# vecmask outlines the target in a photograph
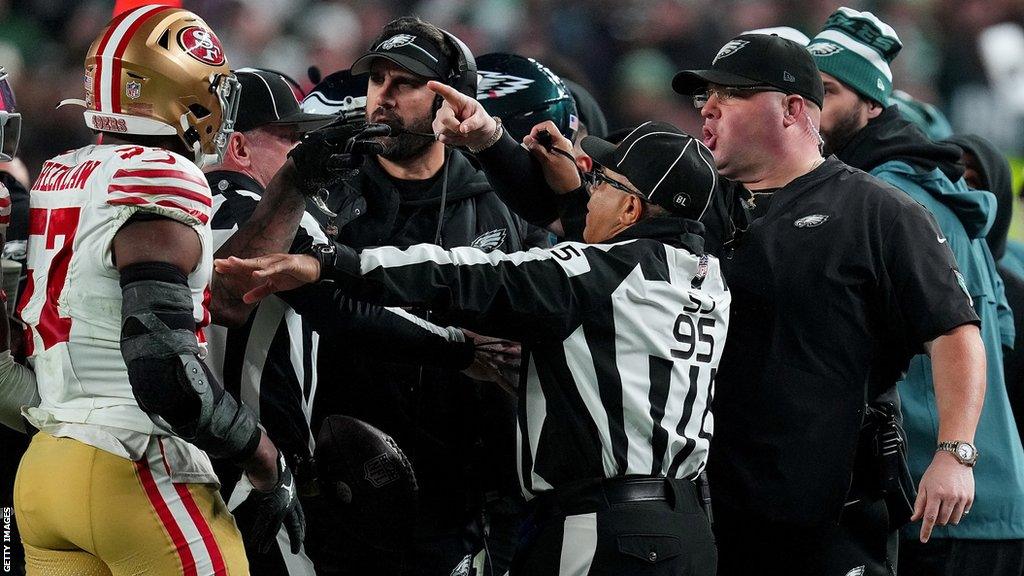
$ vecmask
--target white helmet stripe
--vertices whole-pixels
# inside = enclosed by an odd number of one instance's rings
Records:
[[[170,7],[158,5],[148,5],[133,10],[116,26],[105,40],[102,53],[99,54],[98,65],[100,75],[99,84],[100,92],[98,96],[101,107],[99,111],[108,112],[121,112],[114,109],[113,102],[120,99],[120,66],[115,66],[115,59],[120,57],[126,48],[131,35],[137,28],[136,23],[141,24],[142,19],[153,12],[160,10],[166,10]],[[118,78],[113,78],[116,70]]]

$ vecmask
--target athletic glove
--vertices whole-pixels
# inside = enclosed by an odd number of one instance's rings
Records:
[[[253,489],[245,500],[234,510],[245,542],[255,547],[262,553],[268,553],[283,523],[287,531],[292,554],[298,554],[305,537],[305,517],[297,496],[294,478],[282,455],[278,454],[278,480],[272,490],[266,492]]]
[[[313,196],[318,194],[337,178],[359,167],[363,160],[365,154],[380,153],[384,149],[380,144],[368,139],[379,134],[373,132],[390,131],[379,127],[383,125],[367,124],[362,117],[357,118],[342,116],[330,124],[305,134],[299,144],[290,151],[288,155],[294,162],[302,182],[301,191],[306,196]]]

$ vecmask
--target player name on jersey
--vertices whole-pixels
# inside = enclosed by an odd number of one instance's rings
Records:
[[[95,169],[100,165],[100,161],[90,160],[76,166],[69,166],[50,161],[45,162],[40,174],[31,191],[45,192],[72,189],[83,189],[87,180]]]

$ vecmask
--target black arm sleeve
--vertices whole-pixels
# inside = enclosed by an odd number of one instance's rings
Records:
[[[560,218],[562,203],[558,196],[546,182],[540,164],[506,132],[495,144],[481,152],[477,156],[492,187],[498,196],[513,212],[532,224],[543,227]]]
[[[474,351],[472,342],[452,339],[446,328],[439,327],[401,311],[353,299],[329,285],[313,285],[280,294],[282,298],[321,334],[345,337],[352,347],[358,348],[369,359],[463,370],[472,363]]]
[[[172,264],[161,262],[143,262],[121,268],[122,306],[121,352],[127,368],[128,378],[138,405],[159,425],[206,451],[213,457],[241,461],[252,455],[258,445],[261,434],[255,414],[228,394],[197,355],[199,350],[195,329],[192,298],[185,275]]]

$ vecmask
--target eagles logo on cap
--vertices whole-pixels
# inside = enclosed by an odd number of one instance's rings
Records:
[[[749,41],[743,40],[732,40],[724,45],[713,59],[712,64],[716,63],[719,59],[725,58],[737,52],[749,44]]]
[[[392,49],[407,45],[414,42],[416,38],[415,36],[407,34],[397,34],[380,43],[375,50],[392,50]]]

